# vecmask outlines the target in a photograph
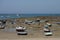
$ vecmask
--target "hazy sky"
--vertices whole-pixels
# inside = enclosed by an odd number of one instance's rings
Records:
[[[0,0],[0,13],[60,13],[60,0]]]

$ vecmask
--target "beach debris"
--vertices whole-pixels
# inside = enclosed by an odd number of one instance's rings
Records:
[[[20,27],[16,27],[17,34],[20,35],[27,35],[27,32],[25,27],[19,26]]]

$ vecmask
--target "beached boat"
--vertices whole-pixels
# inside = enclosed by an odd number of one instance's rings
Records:
[[[16,27],[17,34],[20,35],[27,35],[27,32],[25,27],[19,26],[20,27]]]
[[[60,22],[55,22],[55,23],[60,25]]]
[[[3,21],[0,21],[0,29],[4,29],[5,27],[5,23],[7,22]]]
[[[33,23],[33,21],[25,20],[25,22],[24,23],[29,25]]]
[[[27,28],[20,26],[18,27],[16,27],[16,31],[21,30],[25,30]]]
[[[52,31],[48,28],[44,28],[44,35],[47,36],[52,36]]]
[[[1,26],[0,24],[0,29],[4,29],[6,27],[3,25]]]
[[[52,25],[53,24],[47,23],[47,24],[50,28]]]
[[[44,25],[44,28],[48,28],[49,26],[48,25]]]
[[[50,31],[50,29],[46,28],[44,28],[44,32]]]
[[[53,32],[52,34],[52,31],[45,31],[44,34],[46,36],[52,36]]]

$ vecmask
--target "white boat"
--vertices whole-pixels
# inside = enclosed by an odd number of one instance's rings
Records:
[[[44,32],[50,31],[50,29],[46,28],[44,28]]]
[[[50,29],[46,28],[44,28],[44,35],[47,36],[52,36],[52,31]]]
[[[20,26],[15,28],[17,29],[15,30],[25,30],[27,28]]]
[[[29,25],[33,23],[33,21],[25,20],[24,24],[25,22],[25,24],[29,24]]]
[[[27,31],[23,30],[24,31],[17,32],[18,35],[27,35]]]
[[[5,27],[5,25],[3,25],[1,26],[0,24],[0,29],[4,29]]]
[[[4,29],[5,27],[5,22],[0,21],[0,29]]]
[[[43,35],[48,36],[52,36],[53,33],[50,31],[48,31],[43,33],[45,34]]]
[[[50,28],[52,25],[53,24],[47,23],[47,24]]]
[[[16,27],[17,34],[20,35],[27,35],[27,32],[25,27],[19,26],[20,27]]]

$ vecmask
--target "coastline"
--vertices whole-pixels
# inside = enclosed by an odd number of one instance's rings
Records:
[[[58,15],[57,17],[55,16],[51,17],[53,16],[39,16],[41,17],[37,17],[27,18],[18,18],[14,20],[16,20],[16,24],[10,24],[11,20],[11,19],[8,20],[6,26],[7,24],[6,29],[7,27],[6,31],[8,29],[9,31],[9,28],[15,28],[17,26],[26,26],[28,31],[28,35],[23,36],[23,35],[18,36],[16,33],[16,32],[3,31],[0,30],[0,39],[18,39],[23,38],[21,39],[25,38],[28,39],[29,38],[33,38],[31,39],[35,38],[39,39],[40,38],[44,39],[45,37],[45,39],[49,38],[47,39],[51,38],[54,39],[52,38],[56,39],[54,38],[60,38],[60,30],[59,32],[60,28],[57,26],[60,26],[60,25],[56,24],[52,26],[51,30],[53,30],[53,36],[47,37],[48,36],[44,36],[43,31],[43,29],[45,22],[41,23],[40,25],[36,24],[26,25],[28,24],[24,24],[22,23],[26,20],[24,19],[31,20],[36,20],[38,18],[41,20],[50,20],[48,21],[52,24],[55,22],[59,22],[60,21],[59,17],[60,18]],[[5,30],[4,28],[3,30]],[[56,26],[55,27],[55,25],[56,25]],[[14,29],[14,31],[15,31],[15,30]],[[37,37],[36,38],[36,36],[37,36]]]

